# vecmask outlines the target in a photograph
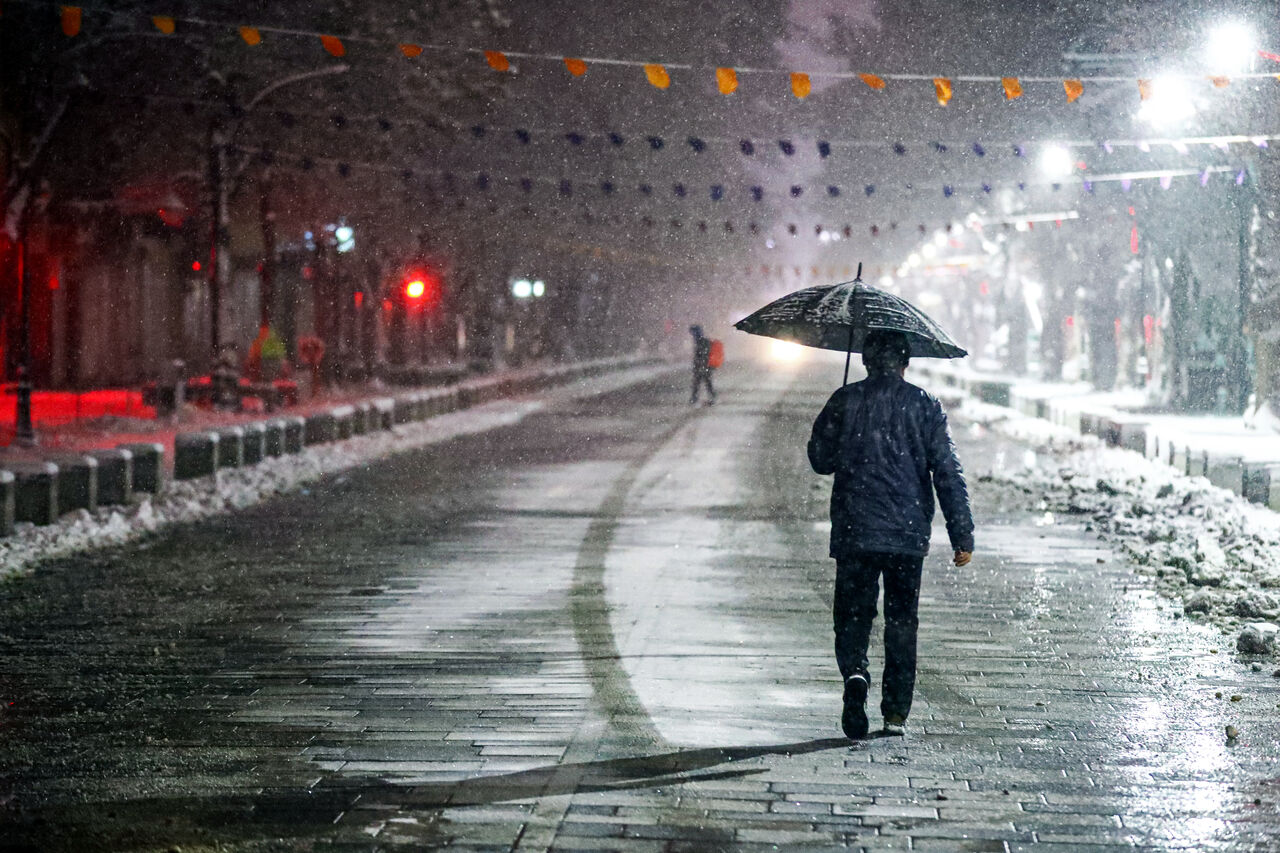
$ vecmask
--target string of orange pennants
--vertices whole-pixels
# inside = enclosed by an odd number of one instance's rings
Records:
[[[811,94],[814,77],[829,79],[857,79],[874,91],[886,91],[890,82],[931,82],[937,102],[945,107],[953,98],[956,83],[999,83],[1005,99],[1012,102],[1024,95],[1023,83],[1059,83],[1068,104],[1077,101],[1084,93],[1086,83],[1135,83],[1141,101],[1152,98],[1155,82],[1150,78],[1106,76],[1059,77],[962,75],[940,76],[921,74],[823,71],[819,72],[789,71],[781,69],[661,63],[612,58],[593,58],[433,44],[408,41],[394,43],[362,36],[338,35],[293,28],[231,24],[191,17],[156,15],[149,17],[155,29],[165,35],[174,35],[179,25],[200,27],[235,28],[244,44],[255,48],[263,43],[265,34],[312,38],[332,57],[345,57],[348,42],[393,47],[406,59],[416,59],[428,51],[461,53],[482,56],[490,68],[503,74],[512,71],[512,59],[560,62],[572,77],[584,77],[592,65],[634,67],[642,69],[649,85],[664,91],[672,86],[671,70],[713,72],[719,93],[730,96],[739,90],[741,75],[788,76],[792,96],[802,100]],[[93,14],[126,15],[113,10],[70,5],[58,6],[62,34],[73,39],[83,32],[86,7]],[[1202,78],[1215,88],[1226,88],[1235,79],[1280,78],[1280,74],[1249,72],[1229,76],[1207,75]],[[1280,62],[1276,54],[1258,50],[1262,58]],[[1202,75],[1173,75],[1195,80]]]

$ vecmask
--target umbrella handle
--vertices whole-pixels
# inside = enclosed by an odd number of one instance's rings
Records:
[[[846,356],[846,362],[844,372],[844,378],[843,385],[847,385],[851,356],[854,332],[853,327],[850,325]]]

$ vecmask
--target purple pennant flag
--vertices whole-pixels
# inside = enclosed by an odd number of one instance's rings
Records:
[[[1240,169],[1236,176],[1235,182],[1237,186],[1243,185],[1245,181],[1246,173],[1244,169]]]
[[[803,187],[799,185],[794,185],[790,187],[790,195],[794,198],[799,198],[803,193]]]
[[[750,156],[754,154],[754,146],[751,140],[744,139],[740,141],[740,148],[743,154],[747,156]]]
[[[875,191],[875,185],[865,185],[864,189],[866,196],[870,197]]]
[[[1200,184],[1202,187],[1207,186],[1209,181],[1210,173],[1206,167],[1200,174]]]
[[[794,144],[789,140],[779,140],[778,145],[783,154],[787,156],[792,156],[795,151]]]
[[[1121,180],[1121,184],[1122,190],[1126,193],[1130,191],[1132,185],[1132,181],[1126,178]]]
[[[1167,190],[1171,187],[1172,181],[1172,175],[1165,175],[1160,177],[1159,181],[1162,189]]]
[[[1086,180],[1081,183],[1086,193],[1092,194],[1094,191],[1094,186],[1092,181]]]
[[[953,194],[953,190],[952,186],[948,185],[943,185],[943,193],[944,197],[951,197]]]

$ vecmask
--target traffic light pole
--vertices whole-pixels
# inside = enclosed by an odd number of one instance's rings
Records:
[[[21,446],[33,446],[37,443],[31,415],[31,400],[32,388],[30,380],[31,353],[30,348],[30,305],[29,280],[27,270],[27,242],[24,238],[18,245],[18,280],[20,304],[20,363],[18,369],[18,381],[16,403],[16,416],[15,443]]]

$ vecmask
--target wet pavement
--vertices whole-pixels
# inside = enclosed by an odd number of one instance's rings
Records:
[[[1189,622],[1093,534],[1071,524],[1043,525],[1037,496],[979,480],[982,470],[1021,462],[1027,448],[955,425],[980,524],[974,563],[950,567],[939,524],[921,598],[921,671],[907,737],[849,742],[839,735],[839,680],[830,651],[831,562],[826,558],[826,480],[808,472],[803,442],[839,368],[811,367],[782,372],[727,371],[715,408],[684,406],[685,376],[554,408],[511,426],[402,455],[216,521],[169,531],[140,545],[56,562],[0,591],[0,850],[379,850],[383,849],[748,850],[788,847],[887,850],[1280,850],[1280,680],[1236,660],[1229,638]]]

